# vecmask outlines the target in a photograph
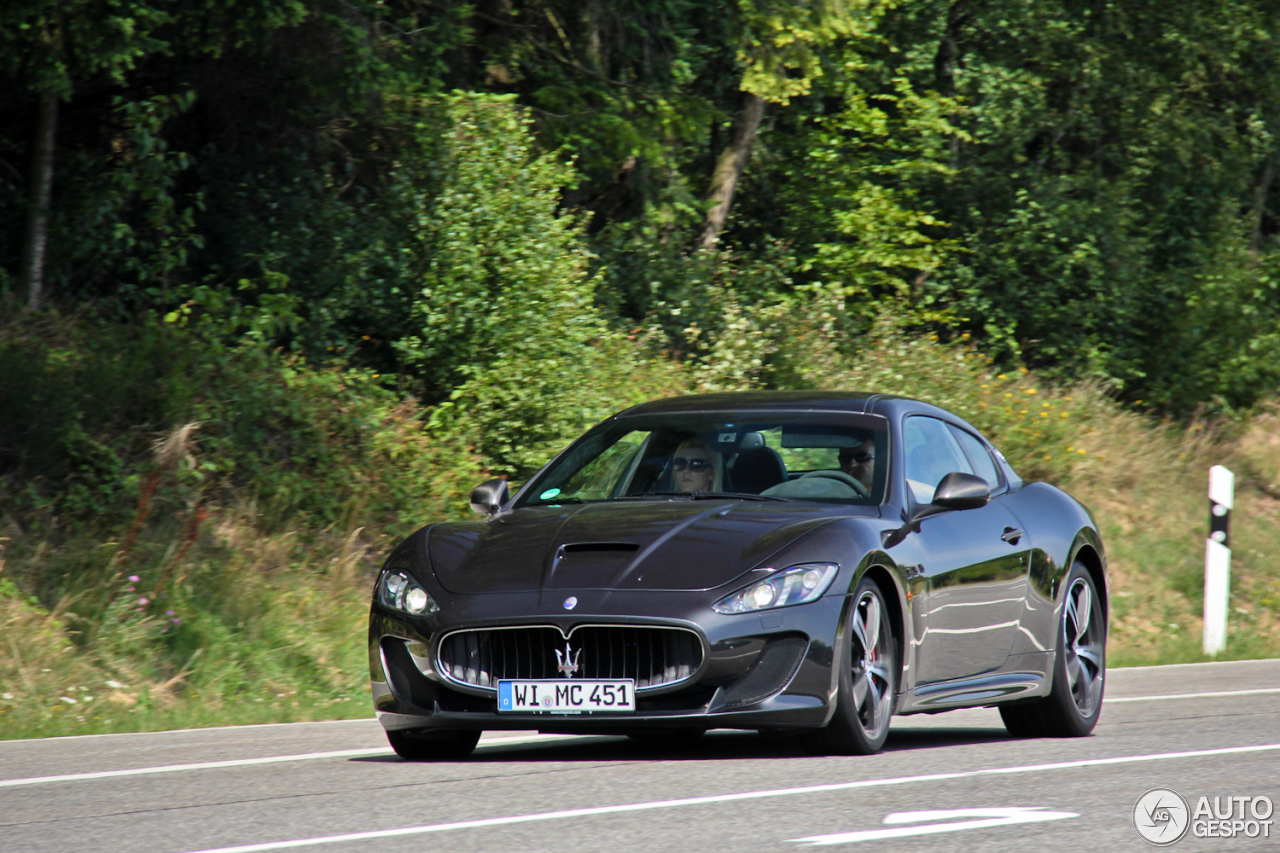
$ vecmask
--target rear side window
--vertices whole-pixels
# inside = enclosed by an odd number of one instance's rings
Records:
[[[951,431],[958,441],[974,468],[974,473],[986,480],[993,492],[999,488],[1001,484],[999,470],[986,447],[977,437],[952,425]]]

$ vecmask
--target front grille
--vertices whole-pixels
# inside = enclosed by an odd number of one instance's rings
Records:
[[[678,628],[592,625],[575,628],[566,639],[557,627],[529,627],[459,631],[442,638],[437,654],[438,671],[453,681],[475,687],[495,689],[500,679],[541,679],[571,677],[593,679],[634,679],[637,690],[670,685],[690,678],[702,664],[703,650],[699,637],[691,631]],[[572,674],[558,670],[558,665],[565,659],[575,660],[579,668]]]

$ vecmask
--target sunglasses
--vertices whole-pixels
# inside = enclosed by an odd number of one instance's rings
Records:
[[[674,471],[682,471],[687,468],[693,472],[702,472],[710,469],[712,466],[710,461],[702,459],[688,459],[680,457],[674,457],[672,463],[672,467]]]
[[[861,464],[865,464],[874,460],[875,458],[874,454],[863,452],[854,454],[839,454],[839,460],[841,464],[847,464],[854,462]]]

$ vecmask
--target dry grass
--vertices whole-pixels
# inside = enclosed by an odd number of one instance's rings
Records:
[[[1188,425],[1154,424],[1144,416],[1116,408],[1095,390],[1083,389],[1072,395],[1080,402],[1078,455],[1066,487],[1093,510],[1107,544],[1113,601],[1110,649],[1114,664],[1205,659],[1201,653],[1204,549],[1208,526],[1208,467],[1219,463],[1236,473],[1236,494],[1232,522],[1232,593],[1227,658],[1280,655],[1280,574],[1273,557],[1280,552],[1280,502],[1269,484],[1280,470],[1280,420],[1271,409],[1242,424],[1196,421]]]
[[[304,543],[296,533],[265,535],[253,526],[252,506],[219,513],[168,580],[164,591],[155,591],[172,551],[143,536],[128,569],[114,571],[114,558],[100,572],[106,580],[78,599],[67,597],[51,612],[15,593],[12,583],[0,595],[0,738],[363,716],[368,714],[363,635],[377,546],[358,528],[339,535],[320,531]]]

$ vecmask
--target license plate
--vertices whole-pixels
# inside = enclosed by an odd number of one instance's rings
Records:
[[[500,680],[498,686],[498,712],[537,712],[563,714],[609,712],[635,712],[634,680],[616,680],[556,679],[552,680]]]

